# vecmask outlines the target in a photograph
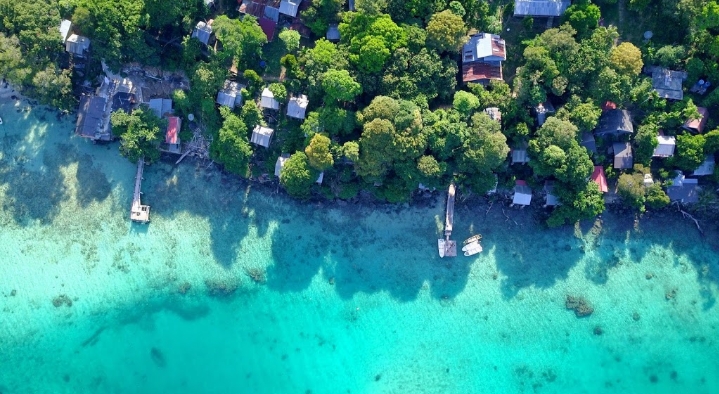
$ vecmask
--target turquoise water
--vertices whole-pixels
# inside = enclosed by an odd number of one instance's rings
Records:
[[[439,259],[435,248],[443,212],[442,201],[428,199],[405,207],[296,203],[275,193],[275,186],[250,185],[189,162],[176,166],[162,162],[146,168],[143,202],[152,206],[151,225],[135,225],[128,218],[135,166],[117,155],[117,146],[94,145],[72,135],[72,121],[58,121],[53,112],[12,101],[1,102],[0,195],[0,393],[12,393],[491,393],[554,392],[713,393],[719,391],[719,315],[716,304],[719,262],[715,223],[703,223],[707,234],[702,238],[692,223],[670,216],[648,216],[635,225],[632,217],[608,213],[599,221],[552,231],[538,228],[536,212],[468,203],[457,207],[455,240],[481,231],[486,251],[474,258]],[[564,307],[566,295],[586,297],[596,311],[582,319]]]

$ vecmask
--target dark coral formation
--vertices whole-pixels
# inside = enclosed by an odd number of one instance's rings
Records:
[[[567,309],[574,310],[576,317],[585,317],[590,315],[595,311],[591,304],[582,297],[578,297],[567,295],[565,305]]]
[[[222,280],[209,280],[208,278],[205,282],[207,289],[209,295],[215,297],[226,297],[231,295],[237,290],[238,286],[236,283],[233,283]]]
[[[264,284],[266,281],[266,273],[264,269],[256,268],[246,268],[245,271],[250,278],[256,283],[260,284]]]
[[[595,326],[593,330],[594,335],[600,336],[603,335],[604,331],[603,330],[600,326]]]
[[[182,295],[184,295],[188,293],[188,292],[191,288],[191,284],[189,282],[185,282],[178,286],[178,293]]]
[[[52,302],[55,307],[60,307],[64,305],[66,305],[69,307],[71,307],[73,303],[71,299],[67,295],[63,294],[54,298]]]

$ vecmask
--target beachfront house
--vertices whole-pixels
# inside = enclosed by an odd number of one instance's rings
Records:
[[[279,8],[279,13],[289,16],[293,18],[297,17],[298,9],[302,1],[303,0],[281,0]]]
[[[260,104],[260,108],[266,109],[279,110],[280,104],[274,97],[273,93],[267,88],[264,88],[261,95]]]
[[[171,99],[156,98],[154,99],[150,99],[149,103],[149,107],[152,112],[159,118],[173,114],[173,103]]]
[[[698,180],[693,178],[687,178],[679,171],[677,175],[673,180],[671,185],[667,187],[666,191],[671,201],[675,201],[684,204],[696,203],[699,199],[699,193],[700,189],[698,185]]]
[[[259,125],[257,125],[254,129],[251,136],[251,142],[257,145],[267,148],[269,147],[270,143],[274,130],[270,128]]]
[[[682,127],[686,130],[692,133],[697,134],[702,133],[704,128],[706,125],[709,115],[708,109],[704,107],[697,107],[697,111],[699,112],[699,119],[688,119]]]
[[[233,109],[242,105],[243,101],[241,91],[244,87],[244,86],[232,81],[226,80],[222,89],[218,92],[216,100],[217,104],[229,107],[229,108]]]
[[[462,78],[463,82],[474,82],[486,85],[492,80],[502,80],[502,62],[506,60],[506,42],[497,35],[486,33],[480,33],[471,36],[468,41],[463,47],[462,52]]]
[[[81,96],[75,131],[79,136],[93,140],[101,140],[103,135],[104,123],[104,118],[107,102],[107,98],[99,96]]]
[[[591,181],[595,182],[602,193],[608,193],[608,185],[607,180],[603,166],[595,166],[592,174],[590,177]]]
[[[527,164],[530,160],[527,150],[527,143],[523,143],[514,147],[510,151],[512,162],[511,164]]]
[[[69,20],[62,20],[59,29],[61,40],[61,41],[64,45],[70,33],[72,25],[72,22]]]
[[[593,134],[589,132],[583,132],[581,135],[581,141],[580,145],[586,148],[590,155],[593,154],[597,154],[597,149],[596,142],[595,138]]]
[[[514,5],[514,17],[558,17],[562,15],[570,5],[570,0],[515,0]]]
[[[274,174],[276,177],[280,177],[281,171],[284,166],[286,161],[289,159],[290,155],[288,154],[283,154],[277,158],[275,166]]]
[[[162,150],[172,153],[177,154],[181,154],[181,142],[179,137],[179,133],[181,128],[181,118],[174,116],[170,116],[166,118],[168,122],[165,135],[164,146]]]
[[[65,40],[65,47],[67,52],[76,57],[82,58],[86,58],[88,56],[90,45],[90,40],[86,37],[80,36],[76,34],[72,34]]]
[[[544,208],[548,207],[561,205],[561,203],[556,195],[552,194],[554,187],[554,182],[547,180],[544,185],[545,199],[545,203]]]
[[[207,22],[199,21],[196,26],[193,30],[191,37],[197,39],[205,45],[208,45],[212,36],[213,31],[211,25],[213,20]]]
[[[692,176],[702,176],[711,175],[714,173],[715,163],[714,154],[706,155],[705,159],[699,167],[693,171]]]
[[[326,34],[326,38],[327,40],[332,42],[336,42],[340,41],[341,36],[337,24],[330,24],[328,28],[328,30]]]
[[[306,95],[301,95],[296,97],[294,96],[289,99],[287,110],[287,116],[292,118],[304,120],[305,118],[306,110],[309,102]]]
[[[630,112],[626,110],[614,109],[610,109],[602,113],[597,126],[594,131],[594,136],[604,136],[608,135],[619,136],[625,134],[633,134],[634,130]]]
[[[542,126],[546,120],[548,116],[555,114],[555,109],[549,100],[539,104],[534,108],[534,110],[537,118],[537,122],[538,126]]]
[[[532,191],[524,180],[516,180],[515,185],[512,206],[515,205],[525,206],[530,205],[532,197]]]
[[[683,72],[670,70],[664,68],[653,66],[655,67],[647,67],[646,71],[650,73],[652,77],[652,83],[653,89],[657,92],[660,97],[673,100],[683,100],[682,82],[687,78],[687,73]]]
[[[661,158],[673,157],[676,145],[676,138],[673,136],[665,136],[662,130],[658,131],[657,139],[658,143],[653,153],[653,157],[663,157]]]
[[[501,117],[502,115],[500,109],[497,107],[489,107],[484,110],[485,113],[493,120],[501,123]]]
[[[633,169],[633,158],[631,144],[628,142],[616,142],[613,144],[614,158],[614,169]]]

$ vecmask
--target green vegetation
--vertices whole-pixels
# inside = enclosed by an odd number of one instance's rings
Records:
[[[690,174],[706,157],[719,152],[719,89],[700,95],[687,91],[700,78],[719,86],[719,6],[716,1],[662,1],[632,0],[628,2],[577,0],[567,9],[559,27],[547,29],[529,18],[522,21],[511,19],[511,2],[431,0],[356,0],[357,13],[346,11],[342,0],[315,0],[299,17],[312,32],[309,41],[294,30],[283,29],[270,44],[254,17],[237,18],[235,11],[222,9],[211,15],[199,1],[121,0],[0,0],[0,75],[44,103],[69,110],[78,104],[71,91],[86,81],[94,82],[101,58],[114,70],[131,61],[186,73],[192,89],[172,92],[176,113],[184,117],[192,113],[199,128],[212,142],[209,155],[227,171],[241,176],[269,174],[278,155],[292,153],[279,178],[289,194],[303,199],[313,196],[352,198],[364,189],[381,199],[393,202],[407,201],[420,185],[442,189],[453,180],[464,193],[484,194],[496,185],[511,185],[515,179],[525,179],[534,187],[550,180],[561,205],[552,209],[547,224],[556,226],[595,216],[604,209],[604,199],[596,184],[588,180],[595,166],[603,166],[617,183],[621,200],[640,211],[667,206],[668,198],[662,188],[678,169]],[[459,63],[470,29],[502,35],[507,41],[504,81],[458,85]],[[158,121],[142,110],[112,116],[113,130],[122,140],[120,149],[127,157],[157,159]],[[591,153],[582,145],[582,133],[591,133],[601,122],[604,106],[631,111],[635,133],[596,139],[597,153]],[[92,39],[91,54],[85,71],[76,70],[65,53],[56,29],[62,17],[73,19],[75,31]],[[683,100],[668,100],[655,93],[650,76],[641,72],[647,66],[659,66],[687,72]],[[233,109],[217,106],[215,97],[227,78],[243,85],[244,104]],[[611,149],[613,143],[629,141],[633,149],[634,169],[614,170]],[[206,46],[190,36],[196,23],[210,19],[217,44]],[[710,113],[705,132],[695,135],[681,129],[685,121],[699,117],[698,107],[707,107]],[[677,140],[674,157],[653,158],[659,131]],[[249,144],[250,135],[257,124],[275,129],[269,149]],[[303,116],[287,117],[289,98],[304,95],[310,100]],[[510,165],[508,158],[510,147],[528,146],[529,165]],[[265,86],[280,104],[279,110],[259,109],[256,103]],[[540,127],[532,109],[548,100],[556,109]],[[342,37],[337,44],[323,38],[332,24],[337,24]],[[625,20],[599,27],[600,19],[617,20],[616,8],[629,6],[620,13]],[[492,119],[484,110],[497,107],[502,119]],[[652,30],[655,36],[647,41],[641,37],[644,30]],[[651,174],[656,183],[645,186],[645,175]],[[324,172],[323,187],[315,183],[320,172]],[[701,183],[717,182],[717,176],[708,176]]]
[[[137,162],[140,158],[144,158],[146,163],[150,163],[158,159],[160,155],[158,148],[164,131],[166,127],[166,121],[157,117],[150,111],[146,109],[135,109],[130,115],[122,111],[117,111],[111,114],[111,118],[112,132],[121,139],[120,148],[120,152],[132,162]]]

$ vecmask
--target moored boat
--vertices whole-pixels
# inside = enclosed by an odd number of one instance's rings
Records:
[[[445,255],[446,251],[446,241],[443,239],[438,239],[438,245],[439,255],[442,259]]]
[[[3,123],[2,117],[0,117],[0,125],[4,124]]]
[[[463,245],[465,245],[469,244],[473,242],[477,242],[481,240],[482,238],[481,234],[477,234],[470,237],[463,242]]]
[[[483,251],[483,249],[479,241],[469,243],[462,248],[463,251],[465,256],[471,256],[475,254],[477,254]]]

